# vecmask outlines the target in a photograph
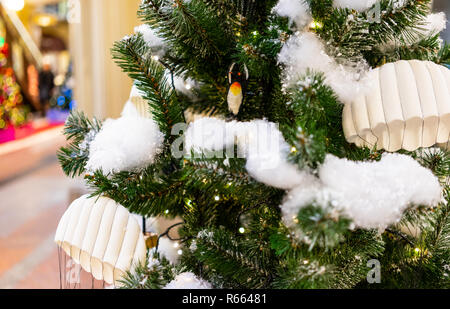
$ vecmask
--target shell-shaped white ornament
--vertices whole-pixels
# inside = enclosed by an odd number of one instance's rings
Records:
[[[98,280],[103,280],[109,284],[118,285],[118,281],[123,277],[125,273],[137,265],[145,262],[147,251],[143,234],[140,226],[135,217],[129,213],[127,209],[107,197],[91,198],[85,195],[73,202],[61,218],[55,236],[55,242],[77,263],[86,271],[90,273]]]
[[[343,128],[347,141],[361,147],[366,146],[372,148],[376,145],[378,149],[383,149],[393,152],[403,149],[411,151],[424,147],[430,147],[436,144],[448,143],[450,138],[450,70],[445,67],[429,61],[410,60],[386,64],[372,71],[373,88],[364,95],[357,97],[351,102],[346,102],[343,115]]]

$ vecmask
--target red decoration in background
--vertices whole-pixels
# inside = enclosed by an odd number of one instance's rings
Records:
[[[16,81],[13,69],[9,67],[6,67],[8,61],[9,49],[9,45],[5,42],[0,49],[0,130],[6,129],[10,123],[14,127],[23,125],[27,120],[27,111],[23,105],[22,107],[23,99],[20,87]]]

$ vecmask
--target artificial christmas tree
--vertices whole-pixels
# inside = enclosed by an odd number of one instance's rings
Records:
[[[135,264],[121,280],[121,286],[127,288],[338,288],[379,287],[392,288],[449,287],[450,231],[450,154],[446,149],[423,148],[410,152],[390,153],[366,142],[355,145],[347,142],[343,128],[343,110],[358,97],[369,95],[375,86],[370,71],[387,63],[413,59],[447,65],[450,60],[449,46],[441,42],[438,35],[446,21],[442,14],[430,14],[430,0],[343,1],[339,0],[277,0],[267,1],[245,0],[143,0],[138,14],[146,25],[136,28],[136,33],[116,43],[112,51],[116,63],[134,80],[135,88],[121,118],[104,122],[88,120],[83,114],[73,113],[66,123],[66,134],[72,143],[60,151],[59,158],[65,172],[72,176],[84,174],[94,196],[107,197],[142,216],[180,218],[180,222],[160,233],[157,246],[149,250],[146,262]],[[445,72],[433,82],[446,91],[429,91],[427,106],[450,105],[450,91]],[[372,265],[379,265],[380,276],[368,279]],[[399,95],[399,108],[407,106],[406,95]],[[408,114],[402,110],[402,120],[408,121]],[[366,137],[354,129],[360,140]]]

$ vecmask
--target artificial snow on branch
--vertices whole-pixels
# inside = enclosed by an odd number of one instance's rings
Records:
[[[124,171],[132,171],[142,169],[153,163],[156,157],[162,150],[164,136],[160,131],[156,123],[151,119],[135,116],[127,116],[117,119],[110,119],[106,120],[101,130],[90,144],[89,155],[89,159],[86,165],[86,170],[92,172],[100,170],[105,174],[109,174]]]
[[[164,56],[167,50],[167,45],[164,41],[164,39],[157,35],[155,31],[148,25],[147,24],[143,24],[135,28],[135,33],[138,34],[142,34],[144,40],[148,46],[149,47],[160,57]]]
[[[372,7],[377,1],[378,0],[334,0],[333,2],[333,6],[337,8],[344,8],[353,9],[359,11],[364,11]]]
[[[185,272],[176,276],[175,279],[165,286],[164,289],[212,289],[212,287],[210,283],[204,280],[200,279],[192,273],[190,272]]]
[[[320,183],[314,182],[305,187],[300,187],[289,192],[284,203],[281,207],[285,223],[290,226],[301,208],[315,203],[323,207],[333,207],[352,219],[356,227],[367,229],[378,229],[383,230],[388,226],[397,222],[401,219],[403,213],[409,206],[436,206],[442,199],[442,190],[438,180],[431,171],[423,167],[416,161],[409,156],[397,154],[385,154],[379,162],[355,162],[329,155],[319,170]]]
[[[158,247],[158,251],[159,255],[167,259],[171,264],[175,265],[178,263],[180,255],[179,256],[178,250],[180,249],[178,243],[169,239],[165,237],[163,237],[159,239]]]
[[[223,151],[225,148],[233,154],[234,144],[238,144],[238,156],[247,159],[246,168],[250,175],[258,181],[273,187],[287,190],[298,186],[308,179],[308,174],[299,170],[292,164],[287,161],[287,157],[290,149],[276,125],[265,120],[256,120],[249,122],[241,122],[233,121],[229,122],[216,118],[212,118],[204,117],[190,124],[185,136],[185,143],[188,153],[192,150],[198,152],[206,151],[213,152],[217,152],[216,155],[222,156],[226,155]]]
[[[323,72],[325,77],[325,81],[335,92],[343,103],[348,102],[357,95],[361,94],[371,88],[370,80],[367,76],[370,69],[367,63],[363,61],[356,63],[349,62],[347,65],[340,64],[334,59],[326,53],[324,44],[315,34],[308,32],[292,35],[284,46],[279,54],[279,62],[285,65],[285,85],[288,87],[294,87],[299,78],[304,75],[310,70],[317,72]]]
[[[295,23],[297,29],[301,29],[310,24],[312,20],[310,9],[307,3],[303,0],[280,0],[273,10],[273,12],[283,17],[288,17],[291,23]]]

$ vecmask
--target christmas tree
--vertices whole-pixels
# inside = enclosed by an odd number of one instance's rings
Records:
[[[25,123],[27,119],[27,110],[22,106],[23,100],[20,87],[17,83],[15,78],[14,71],[9,67],[7,65],[9,50],[9,45],[3,41],[0,52],[0,130],[5,129],[10,124],[16,127]]]
[[[149,218],[179,218],[178,236],[170,236],[175,226],[158,236],[158,246],[149,250],[145,263],[134,266],[120,282],[126,288],[391,288],[450,288],[450,152],[437,144],[448,144],[450,125],[450,81],[448,69],[444,65],[450,62],[449,46],[440,40],[439,33],[447,23],[445,15],[430,13],[430,0],[268,0],[143,0],[138,13],[144,24],[136,29],[136,33],[117,42],[112,49],[113,59],[134,81],[134,91],[120,119],[103,121],[87,119],[82,113],[74,112],[68,120],[65,131],[71,143],[58,154],[65,173],[72,176],[84,175],[94,195],[112,199],[133,213]]]

